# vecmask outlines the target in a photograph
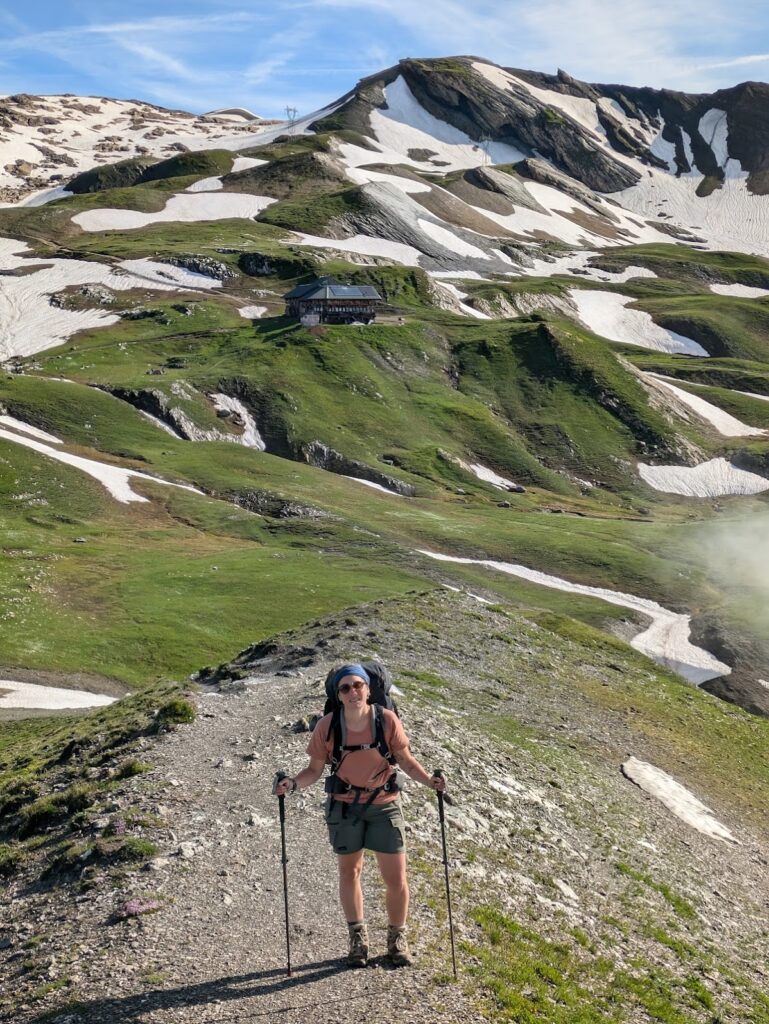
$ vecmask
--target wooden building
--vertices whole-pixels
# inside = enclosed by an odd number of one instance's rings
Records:
[[[332,277],[324,276],[308,284],[299,285],[284,296],[287,315],[298,318],[306,323],[371,323],[375,318],[377,310],[383,302],[382,298],[374,287],[342,284]]]

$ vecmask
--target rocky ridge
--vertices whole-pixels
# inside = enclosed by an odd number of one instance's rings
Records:
[[[407,1024],[435,1021],[458,1024],[495,1012],[482,923],[488,906],[522,926],[519,956],[533,956],[531,928],[551,951],[552,996],[539,1008],[546,1022],[556,1010],[560,948],[569,947],[574,973],[593,989],[596,1009],[609,995],[590,965],[608,964],[614,999],[628,1021],[647,1021],[645,997],[682,999],[681,1012],[723,1008],[730,1022],[757,1021],[765,977],[765,916],[769,891],[766,846],[760,832],[722,796],[706,793],[687,758],[637,730],[632,720],[585,703],[578,687],[589,677],[611,688],[617,671],[635,671],[638,686],[657,685],[612,654],[598,652],[576,664],[570,645],[554,644],[541,629],[469,597],[444,591],[359,608],[246,650],[230,665],[203,673],[196,721],[141,745],[154,770],[126,782],[81,825],[87,837],[121,829],[152,838],[159,849],[142,870],[109,871],[92,856],[67,873],[36,882],[30,872],[46,860],[45,847],[11,884],[12,908],[0,938],[0,957],[14,990],[4,1004],[18,1024],[36,1021],[44,1009],[56,1024],[80,1020],[102,1024],[120,1017],[150,1022],[273,1019],[334,1024],[354,1007],[383,1001]],[[293,979],[286,979],[278,824],[270,777],[279,766],[295,772],[303,762],[307,722],[322,703],[326,668],[352,654],[387,656],[402,689],[402,715],[416,753],[427,766],[445,768],[453,795],[448,812],[450,859],[461,966],[459,985],[451,984],[435,803],[426,791],[409,783],[404,795],[414,890],[412,933],[419,964],[411,971],[392,971],[377,957],[367,971],[347,973],[338,961],[346,938],[336,903],[333,860],[324,835],[320,786],[287,800]],[[707,799],[738,839],[738,846],[704,838],[619,774],[628,752],[665,767]],[[365,885],[376,954],[383,942],[381,895],[369,862]],[[471,646],[477,653],[469,674],[463,657]],[[695,978],[699,1003],[684,994]]]

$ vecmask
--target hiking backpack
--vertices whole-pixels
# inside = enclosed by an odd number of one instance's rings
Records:
[[[325,681],[326,699],[324,710],[324,715],[332,713],[333,717],[329,728],[328,737],[333,737],[330,774],[326,781],[326,792],[340,792],[340,786],[350,789],[338,779],[336,773],[345,754],[360,750],[376,748],[384,759],[392,766],[396,763],[387,746],[385,735],[383,709],[390,710],[400,717],[396,703],[391,695],[392,679],[386,667],[379,661],[360,662],[370,678],[370,692],[369,703],[374,710],[372,742],[368,744],[346,745],[344,716],[336,690],[338,668],[332,669],[328,674]],[[391,785],[394,778],[394,772],[391,778],[383,789]]]

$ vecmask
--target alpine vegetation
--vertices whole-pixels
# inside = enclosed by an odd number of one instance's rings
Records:
[[[354,1007],[382,1007],[400,1021],[759,1023],[766,1020],[769,685],[766,533],[769,486],[769,137],[764,129],[769,86],[750,82],[709,95],[591,83],[460,56],[405,60],[368,76],[320,110],[272,123],[238,106],[198,116],[134,100],[16,94],[0,101],[0,508],[3,520],[0,685],[0,875],[6,911],[0,930],[1,1011],[17,1022],[341,1018]]]

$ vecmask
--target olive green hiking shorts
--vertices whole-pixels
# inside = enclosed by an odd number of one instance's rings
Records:
[[[327,797],[325,815],[330,841],[336,855],[360,852],[361,848],[388,854],[405,853],[405,823],[399,799],[383,804],[372,804],[363,810],[359,807],[353,809],[349,804]]]

